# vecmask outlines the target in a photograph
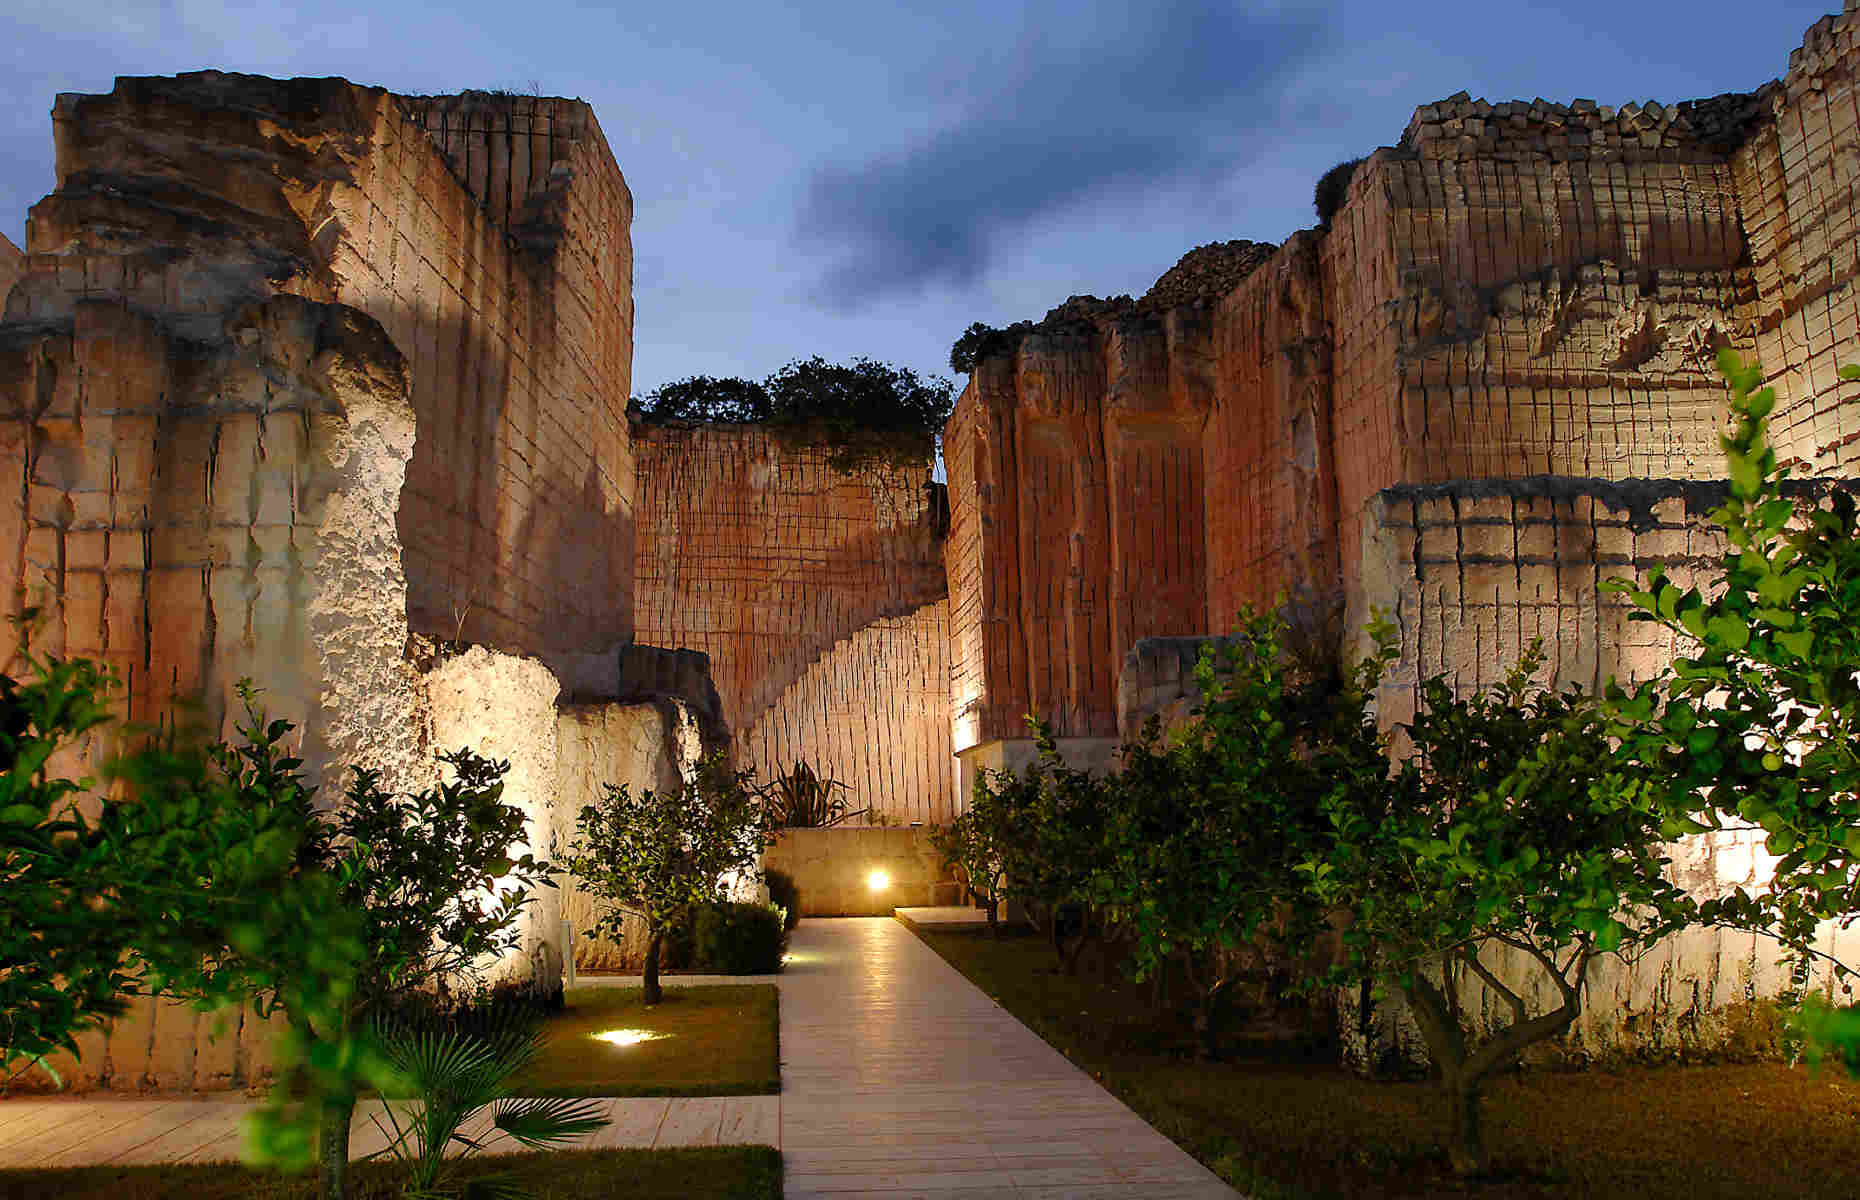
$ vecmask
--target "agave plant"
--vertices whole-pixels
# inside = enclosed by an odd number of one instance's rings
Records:
[[[512,1095],[515,1078],[534,1062],[544,1043],[539,1024],[506,1018],[484,1031],[383,1019],[375,1023],[377,1044],[416,1100],[386,1103],[374,1123],[391,1141],[378,1155],[392,1154],[408,1167],[408,1200],[436,1200],[441,1197],[469,1200],[526,1200],[531,1194],[513,1174],[486,1175],[452,1184],[446,1177],[446,1150],[455,1143],[462,1148],[453,1161],[483,1151],[503,1137],[532,1149],[549,1149],[608,1125],[600,1102],[562,1098],[525,1098]],[[489,1131],[467,1135],[464,1127],[486,1106],[493,1112]]]
[[[774,826],[793,828],[821,828],[830,827],[866,813],[869,809],[849,811],[844,798],[834,794],[836,789],[846,791],[846,784],[833,779],[822,777],[803,760],[796,762],[791,770],[776,777],[772,782],[771,806]]]

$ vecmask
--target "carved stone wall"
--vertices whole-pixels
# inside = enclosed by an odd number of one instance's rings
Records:
[[[1855,283],[1860,232],[1856,227],[1855,184],[1860,178],[1860,100],[1854,88],[1860,61],[1860,14],[1849,0],[1843,13],[1817,21],[1791,56],[1785,77],[1760,92],[1762,121],[1730,161],[1750,251],[1751,285],[1743,291],[1737,317],[1755,344],[1768,381],[1776,387],[1779,401],[1772,427],[1780,451],[1801,462],[1809,473],[1853,474],[1860,463],[1860,383],[1838,379],[1837,367],[1860,359],[1860,306]]]
[[[838,794],[851,810],[869,808],[879,820],[865,819],[870,824],[948,823],[960,809],[954,786],[949,717],[948,602],[944,599],[902,617],[878,619],[839,642],[809,666],[737,740],[737,762],[755,768],[759,779],[770,780],[804,759],[823,777],[840,781],[846,789]]]
[[[1420,680],[1441,673],[1464,689],[1495,683],[1535,635],[1544,637],[1554,679],[1589,686],[1652,674],[1675,653],[1664,630],[1627,620],[1627,607],[1599,584],[1660,566],[1684,580],[1722,550],[1703,517],[1719,496],[1724,389],[1713,360],[1723,345],[1760,358],[1779,395],[1775,439],[1810,474],[1851,479],[1860,453],[1860,383],[1838,381],[1837,366],[1860,361],[1860,236],[1853,215],[1860,170],[1860,102],[1854,90],[1860,3],[1843,12],[1812,27],[1783,79],[1744,93],[1676,104],[1491,103],[1462,94],[1417,110],[1397,146],[1380,148],[1358,168],[1328,229],[1298,235],[1215,298],[1172,296],[1168,339],[1146,356],[1118,342],[1140,302],[1075,298],[980,361],[946,432],[951,499],[952,725],[964,771],[1024,755],[1018,713],[1037,710],[1076,738],[1131,731],[1153,712],[1173,718],[1194,701],[1189,657],[1204,637],[1225,632],[1237,605],[1289,594],[1324,652],[1356,654],[1372,606],[1397,622],[1403,655],[1377,700],[1385,725],[1410,718]],[[1566,1050],[1579,1054],[1708,1048],[1726,1035],[1728,1008],[1780,986],[1774,947],[1712,934],[1675,939],[1635,967],[1610,967],[1591,979],[1591,1007]],[[1123,382],[1119,411],[1171,412],[1184,422],[1182,477],[1206,480],[1199,499],[1118,470],[1114,443],[1088,415]],[[1767,867],[1753,831],[1674,846],[1675,863],[1696,891],[1759,881]],[[1199,538],[1201,558],[1129,555],[1114,510],[1152,506],[1161,544]],[[1114,693],[1091,661],[1125,665]],[[1211,311],[1212,347],[1186,332]]]
[[[733,426],[640,426],[635,431],[641,519],[636,574],[639,642],[707,653],[724,716],[745,757],[763,777],[804,757],[817,768],[830,759],[861,794],[885,811],[932,811],[949,777],[925,759],[947,746],[946,675],[941,665],[944,637],[941,505],[927,465],[841,471],[830,465],[827,446],[790,445],[765,429]]]
[[[109,96],[63,96],[55,112],[60,187],[32,210],[26,256],[0,245],[0,457],[15,481],[0,509],[0,616],[39,608],[38,649],[105,659],[124,681],[123,715],[131,721],[186,720],[198,704],[209,725],[229,735],[235,682],[252,677],[272,714],[296,723],[307,768],[332,798],[349,765],[377,766],[392,788],[422,787],[438,777],[432,747],[468,745],[514,762],[508,790],[542,836],[557,793],[554,658],[618,690],[619,648],[631,628],[631,463],[624,418],[630,355],[630,199],[586,106],[405,100],[338,80],[278,81],[208,72],[171,79],[123,79]],[[111,1028],[89,1037],[65,1077],[82,1086],[194,1088],[252,1083],[268,1066],[264,1034],[250,1021],[139,1001]],[[556,973],[559,932],[551,892],[527,917],[522,950],[499,973]],[[501,645],[536,657],[473,649],[422,679],[409,633]],[[477,160],[526,164],[504,190],[524,203],[516,218],[465,185]],[[554,122],[539,178],[511,129]],[[459,173],[426,130],[458,126]],[[0,654],[11,659],[17,642],[8,622]]]
[[[979,363],[945,431],[952,523],[947,555],[951,608],[953,745],[958,753],[991,740],[1024,736],[1023,715],[1032,711],[1051,721],[1060,738],[1107,737],[1116,734],[1116,663],[1137,638],[1198,631],[1207,608],[1206,478],[1201,440],[1215,375],[1215,321],[1204,304],[1156,312],[1114,309],[1030,332],[1012,353]]]
[[[15,282],[24,274],[25,264],[23,252],[4,234],[0,232],[0,314],[4,314],[7,296]]]
[[[1395,616],[1402,656],[1377,695],[1378,717],[1386,729],[1413,717],[1419,682],[1438,673],[1463,690],[1496,683],[1534,637],[1543,637],[1550,682],[1596,690],[1611,676],[1626,682],[1655,676],[1677,653],[1670,631],[1653,623],[1629,621],[1627,598],[1598,588],[1611,578],[1641,578],[1658,566],[1684,588],[1714,572],[1725,543],[1707,516],[1727,494],[1721,483],[1664,480],[1608,481],[1540,477],[1392,487],[1374,497],[1365,519],[1360,592],[1353,597],[1350,628],[1359,630],[1371,604]],[[1775,996],[1788,982],[1775,942],[1765,937],[1700,928],[1664,940],[1635,962],[1599,959],[1588,978],[1584,1014],[1571,1034],[1542,1049],[1540,1058],[1575,1060],[1696,1056],[1711,1054],[1736,1034],[1738,1023],[1760,1018],[1749,1005]],[[1774,866],[1762,829],[1736,826],[1669,845],[1675,880],[1703,899],[1766,885]],[[1405,1030],[1399,1003],[1374,1018],[1377,1031],[1368,1044],[1345,1022],[1354,1057],[1366,1065],[1391,1053],[1425,1063],[1415,1030]],[[1470,1018],[1483,1036],[1510,1019],[1503,1001],[1470,977],[1464,983]],[[1492,955],[1498,977],[1525,996],[1544,987],[1542,972],[1519,952]],[[1860,952],[1860,930],[1840,930],[1830,921],[1819,930],[1817,949],[1845,960]],[[1810,983],[1832,995],[1835,983],[1823,959]]]
[[[547,656],[622,642],[630,630],[631,478],[624,413],[630,373],[630,197],[589,109],[578,101],[398,97],[336,79],[287,81],[206,71],[172,78],[123,78],[108,96],[62,95],[55,113],[59,188],[31,210],[26,276],[7,302],[11,321],[68,320],[79,300],[115,299],[182,335],[212,339],[229,313],[281,291],[349,305],[373,316],[408,362],[420,432],[398,516],[414,632]]]
[[[557,718],[557,794],[552,810],[552,836],[565,847],[574,837],[576,818],[582,806],[596,804],[605,796],[605,785],[625,786],[634,797],[646,790],[663,791],[677,788],[694,775],[703,744],[698,719],[683,701],[665,700],[645,703],[599,703],[562,705]],[[561,916],[573,924],[575,964],[581,969],[615,969],[637,965],[644,959],[645,923],[629,918],[624,938],[616,940],[587,936],[602,912],[596,899],[582,888],[577,876],[565,876],[559,898]]]

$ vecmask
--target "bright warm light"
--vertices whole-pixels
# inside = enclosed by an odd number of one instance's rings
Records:
[[[888,888],[890,884],[890,879],[888,873],[882,870],[873,870],[868,877],[868,887],[875,892],[882,891]]]
[[[660,1039],[668,1035],[652,1031],[637,1029],[615,1029],[592,1034],[595,1039],[604,1041],[616,1046],[629,1046]]]

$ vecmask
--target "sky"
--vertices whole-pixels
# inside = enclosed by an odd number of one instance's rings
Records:
[[[1676,101],[1751,89],[1782,74],[1805,29],[1840,0],[1495,3],[1247,5],[1206,0],[1025,2],[1021,0],[816,0],[660,3],[387,3],[179,0],[162,3],[7,0],[0,15],[0,230],[22,245],[27,208],[53,187],[52,105],[57,92],[108,92],[114,77],[214,68],[278,76],[337,76],[410,94],[493,88],[583,98],[591,104],[635,197],[635,394],[690,375],[764,377],[797,357],[870,358],[946,377],[949,344],[970,324],[1036,319],[1072,294],[1139,295],[1191,247],[1239,237],[1276,243],[1314,223],[1312,187],[1329,166],[1396,142],[1415,108],[1463,90],[1490,100]]]

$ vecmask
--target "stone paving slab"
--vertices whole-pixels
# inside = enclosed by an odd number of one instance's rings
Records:
[[[249,1100],[119,1099],[56,1098],[0,1100],[0,1168],[237,1160],[243,1143],[241,1120],[257,1103]],[[774,1145],[779,1135],[780,1097],[612,1098],[599,1100],[612,1124],[569,1145],[579,1148],[665,1148],[735,1144]],[[373,1121],[381,1106],[379,1101],[359,1104],[351,1134],[352,1156],[359,1159],[385,1147],[389,1139]],[[519,1152],[524,1147],[510,1139],[499,1139],[490,1153]],[[477,1117],[477,1129],[488,1128],[489,1114]]]

